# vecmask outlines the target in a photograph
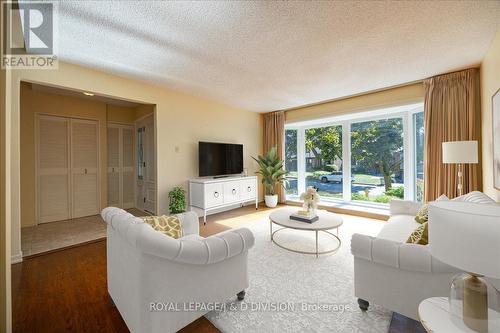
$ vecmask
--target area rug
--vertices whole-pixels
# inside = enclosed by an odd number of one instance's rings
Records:
[[[210,312],[206,316],[220,331],[229,333],[240,332],[353,332],[387,333],[392,312],[371,304],[368,312],[362,312],[358,307],[353,288],[353,258],[350,252],[350,241],[352,234],[357,232],[372,235],[376,235],[382,226],[382,222],[349,216],[344,216],[344,222],[339,231],[342,245],[336,253],[318,257],[290,252],[277,246],[270,241],[269,221],[265,220],[246,226],[255,234],[255,245],[249,252],[249,285],[244,301],[240,302],[234,301],[227,303],[223,310]],[[315,237],[313,232],[286,230],[275,235],[280,243],[301,250],[314,250]],[[320,250],[327,250],[335,246],[334,241],[323,234],[319,240]]]

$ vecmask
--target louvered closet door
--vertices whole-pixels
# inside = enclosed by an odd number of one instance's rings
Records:
[[[99,189],[98,164],[99,160],[98,155],[98,145],[99,139],[98,124],[96,121],[71,119],[71,145],[72,177],[72,209],[72,218],[99,214]]]
[[[41,223],[70,219],[69,164],[69,120],[65,118],[46,116],[39,116],[37,124],[38,133],[37,162],[38,185],[37,200],[38,222]]]
[[[134,207],[134,190],[135,178],[134,167],[135,163],[134,154],[134,127],[121,127],[121,137],[122,147],[121,151],[122,161],[122,179],[121,184],[122,204],[124,209],[130,208]]]
[[[108,126],[107,133],[107,148],[108,168],[107,177],[108,183],[107,190],[108,206],[113,206],[121,208],[120,197],[120,154],[120,128],[112,126]]]

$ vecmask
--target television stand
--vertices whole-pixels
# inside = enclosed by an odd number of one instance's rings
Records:
[[[255,203],[256,210],[258,207],[258,195],[257,176],[251,176],[243,177],[239,176],[235,177],[228,176],[223,178],[213,179],[215,178],[198,178],[189,180],[189,205],[191,211],[199,212],[203,212],[203,221],[206,225],[206,217],[209,212],[220,211],[224,209],[233,206],[237,208],[249,202]]]

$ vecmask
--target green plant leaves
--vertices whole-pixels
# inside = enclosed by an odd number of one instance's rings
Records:
[[[257,158],[251,157],[259,164],[259,169],[256,173],[261,175],[262,179],[261,181],[264,186],[266,195],[274,195],[276,186],[279,185],[283,187],[287,186],[288,182],[285,177],[289,172],[283,169],[283,160],[280,159],[277,154],[276,145],[270,149],[266,155],[262,156],[259,155]]]
[[[185,191],[182,187],[175,187],[168,193],[169,199],[169,210],[171,214],[176,214],[184,212],[186,210],[186,206]]]

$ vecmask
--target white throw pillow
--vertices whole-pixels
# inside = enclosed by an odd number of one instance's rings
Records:
[[[442,194],[442,195],[438,197],[435,201],[449,201],[450,199],[444,194]]]
[[[473,191],[471,192],[453,199],[451,200],[453,201],[468,202],[482,204],[497,204],[494,200],[487,195],[479,191]]]

